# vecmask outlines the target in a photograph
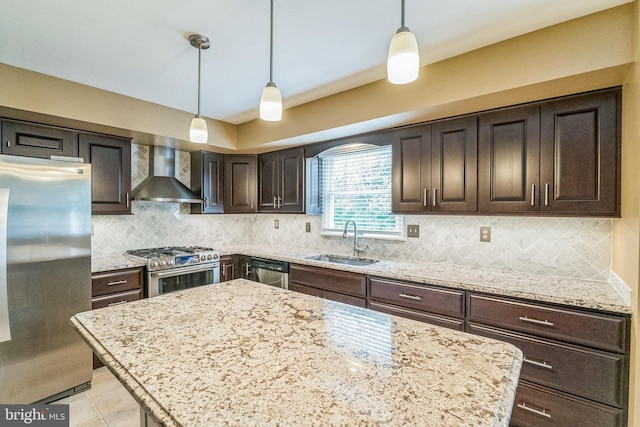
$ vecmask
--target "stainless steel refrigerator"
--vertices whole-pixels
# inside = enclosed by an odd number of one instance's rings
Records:
[[[0,155],[0,404],[47,402],[86,389],[92,378],[92,362],[91,351],[69,324],[71,315],[91,309],[91,170],[89,164],[14,156]]]

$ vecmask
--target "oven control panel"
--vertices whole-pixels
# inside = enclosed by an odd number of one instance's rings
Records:
[[[149,259],[147,263],[149,270],[158,270],[183,267],[193,265],[197,265],[216,262],[219,260],[219,253],[215,252],[206,252],[204,253],[188,254],[172,256],[167,256]]]

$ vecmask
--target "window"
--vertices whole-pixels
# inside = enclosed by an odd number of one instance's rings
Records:
[[[320,154],[320,194],[322,210],[322,227],[324,232],[342,232],[347,220],[355,220],[359,233],[362,232],[367,237],[389,238],[402,236],[402,216],[391,214],[392,162],[391,146],[376,146],[365,144],[351,144],[330,149]]]

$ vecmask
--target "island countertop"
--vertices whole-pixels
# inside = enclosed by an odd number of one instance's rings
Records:
[[[199,287],[127,304],[78,314],[71,319],[72,324],[93,350],[124,385],[147,413],[161,425],[181,426],[235,425],[240,426],[348,425],[508,426],[522,362],[522,352],[510,344],[318,298],[241,279],[220,284]]]

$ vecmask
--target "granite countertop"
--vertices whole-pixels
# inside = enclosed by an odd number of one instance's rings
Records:
[[[103,257],[92,257],[91,264],[91,269],[92,273],[95,273],[107,271],[124,269],[145,266],[145,262],[139,259],[135,259],[123,254],[114,255]]]
[[[458,289],[488,293],[510,297],[515,297],[570,306],[623,314],[632,314],[631,306],[626,302],[608,281],[585,280],[519,272],[510,272],[493,269],[470,267],[443,263],[401,260],[385,260],[366,266],[353,266],[305,259],[307,256],[322,253],[318,250],[256,245],[238,245],[217,247],[222,255],[238,254],[280,260],[298,264],[311,265],[345,271],[350,271],[380,277],[403,280]]]
[[[522,352],[510,344],[318,298],[241,279],[220,284],[204,286],[118,306],[76,314],[70,322],[151,417],[167,426],[200,426],[221,424],[242,426],[355,425],[415,425],[508,426],[522,362]]]

